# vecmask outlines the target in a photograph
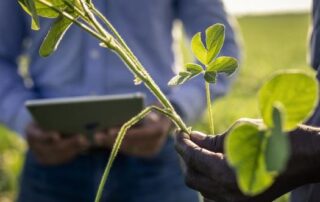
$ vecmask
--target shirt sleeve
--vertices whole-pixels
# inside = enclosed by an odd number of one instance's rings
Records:
[[[315,0],[313,1],[312,10],[312,24],[311,22],[312,30],[310,40],[310,47],[309,62],[312,67],[316,70],[318,71],[318,75],[317,76],[319,80],[320,78],[319,71],[320,57],[320,23],[320,1]]]
[[[27,26],[23,16],[23,12],[20,8],[17,1],[11,0],[2,0],[0,3],[0,72],[0,123],[13,130],[21,134],[23,134],[27,123],[31,121],[31,118],[24,106],[25,101],[34,97],[33,92],[25,87],[22,78],[18,73],[18,67],[17,60],[22,51],[22,45],[27,32]]]
[[[196,32],[204,32],[206,28],[216,23],[221,23],[225,25],[226,31],[225,43],[220,53],[222,55],[231,56],[240,59],[240,49],[234,27],[232,24],[232,20],[227,14],[224,8],[224,6],[221,0],[176,0],[175,5],[178,19],[182,20],[187,35],[191,38]],[[195,121],[199,118],[206,107],[205,91],[205,87],[203,78],[198,77],[178,87],[174,88],[169,96],[170,99],[178,109],[178,110],[187,122],[191,123]],[[219,75],[217,84],[212,87],[212,94],[214,98],[224,95],[228,91],[232,77],[227,77],[224,75]]]

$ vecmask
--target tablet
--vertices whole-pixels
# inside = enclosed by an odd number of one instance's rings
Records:
[[[139,113],[144,107],[144,101],[145,95],[141,93],[137,93],[133,94],[110,95],[104,96],[91,96],[66,98],[31,100],[27,101],[25,104],[36,122],[43,128],[47,130],[59,131],[61,133],[65,135],[72,134],[91,134],[98,130],[102,130],[111,127],[120,126],[131,118]]]

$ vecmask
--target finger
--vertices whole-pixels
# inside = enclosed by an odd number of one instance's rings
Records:
[[[69,161],[73,159],[82,152],[89,148],[89,143],[84,136],[77,135],[76,136],[68,138],[62,139],[58,142],[55,143],[55,145],[51,145],[51,150],[46,153],[48,154],[44,155],[44,160],[43,162],[48,165],[56,165],[64,163]]]
[[[218,153],[223,153],[224,149],[224,135],[210,136],[200,132],[195,131],[190,134],[190,139],[196,144],[200,147],[204,148],[210,151],[211,151]]]
[[[103,132],[99,132],[94,135],[94,144],[99,147],[106,147],[111,148],[115,141],[115,136],[111,136],[107,131]]]
[[[121,145],[120,152],[127,155],[135,156],[140,157],[144,157],[148,158],[153,157],[158,154],[161,150],[164,143],[166,139],[166,135],[161,138],[148,138],[144,139],[136,138],[127,138],[125,137]],[[112,148],[114,144],[115,140],[116,137],[103,133],[100,132],[95,134],[95,145],[102,147]]]
[[[232,194],[233,193],[228,192],[227,189],[216,181],[205,176],[200,173],[193,170],[188,170],[187,175],[186,173],[185,181],[188,187],[198,191],[207,198],[215,199],[216,200],[220,202],[221,201],[225,201],[224,196]]]
[[[35,141],[38,142],[43,140],[48,137],[44,136],[44,132],[35,124],[33,123],[29,125],[28,124],[26,131],[26,136],[28,141],[33,142]]]
[[[187,169],[187,171],[185,177],[185,182],[187,186],[195,190],[197,190],[200,192],[208,192],[209,190],[212,192],[216,192],[219,187],[216,182],[208,180],[209,179],[198,172],[192,169]]]
[[[191,188],[199,191],[204,197],[208,198],[213,199],[220,202],[227,201],[238,201],[243,199],[246,198],[238,189],[234,189],[234,187],[231,187],[220,182],[220,180],[216,178],[210,178],[207,176],[193,170],[188,170],[188,171],[185,178],[186,184]]]
[[[45,143],[49,143],[56,140],[60,139],[60,134],[56,132],[46,132],[39,127],[39,126],[35,124],[31,124],[27,127],[26,131],[27,137],[27,141],[30,143],[41,143],[41,144]]]
[[[66,154],[66,155],[71,154],[73,154],[81,152],[88,148],[89,148],[90,144],[89,142],[84,136],[80,135],[76,135],[71,137],[63,139],[56,143],[57,149],[59,151]]]
[[[164,141],[166,140],[161,140],[155,141],[149,140],[147,141],[141,142],[141,141],[134,144],[131,142],[124,141],[124,142],[121,148],[122,153],[133,156],[148,158],[151,158],[157,155],[161,150],[164,144]]]
[[[138,132],[134,131],[132,133],[128,132],[124,138],[122,145],[135,146],[143,145],[156,144],[162,140],[163,139],[165,139],[165,135],[164,138],[155,138],[156,137],[161,137],[161,135],[155,135],[150,133],[155,133],[150,131],[149,132],[149,134],[144,134],[143,136],[149,137],[147,138],[141,138],[142,135],[134,135]],[[99,146],[107,146],[109,147],[113,145],[118,134],[119,133],[114,132],[106,133],[99,132],[94,135],[94,140],[96,145]],[[148,133],[147,129],[144,133]],[[129,137],[126,136],[130,135],[129,136]]]
[[[208,171],[210,171],[215,175],[216,175],[220,174],[225,167],[226,165],[223,154],[219,153],[215,153],[200,147],[190,140],[189,136],[187,134],[181,133],[176,135],[176,148],[177,152],[181,155],[185,162],[187,166],[192,168],[202,173],[208,173]]]

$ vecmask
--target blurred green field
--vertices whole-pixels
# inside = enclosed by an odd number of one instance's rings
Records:
[[[22,139],[16,137],[16,134],[9,131],[2,127],[0,127],[0,202],[11,202],[18,188],[18,176],[21,170],[23,162],[23,155],[25,148],[25,144]]]
[[[217,131],[221,132],[228,128],[228,126],[240,117],[250,117],[254,118],[259,116],[257,108],[256,92],[263,81],[274,72],[281,69],[296,68],[303,69],[311,73],[312,71],[308,66],[306,61],[307,37],[309,18],[309,14],[292,14],[288,15],[258,16],[239,17],[240,28],[243,34],[245,55],[242,66],[237,79],[232,85],[230,93],[225,97],[218,100],[214,103],[214,117]],[[0,202],[12,201],[8,197],[13,196],[17,188],[17,173],[19,172],[23,159],[22,154],[25,146],[11,133],[5,130],[0,128]],[[204,131],[208,131],[206,125],[206,119],[201,123],[197,124],[196,129]],[[287,201],[285,199],[280,201]]]

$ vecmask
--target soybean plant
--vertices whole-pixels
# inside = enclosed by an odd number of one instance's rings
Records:
[[[237,180],[240,188],[246,195],[255,195],[270,187],[276,177],[285,169],[290,153],[290,145],[286,134],[294,129],[311,115],[317,102],[317,96],[318,90],[316,81],[313,77],[301,72],[293,71],[287,71],[275,75],[265,83],[258,93],[262,121],[258,123],[249,119],[240,119],[230,127],[225,146],[225,151],[228,163],[236,172]],[[72,25],[76,25],[97,39],[101,47],[109,49],[120,57],[135,77],[134,84],[144,84],[158,100],[162,107],[154,106],[149,106],[122,126],[116,139],[98,189],[95,202],[99,202],[113,163],[117,155],[124,137],[128,129],[141,120],[150,112],[154,110],[167,116],[175,124],[176,128],[188,134],[191,134],[191,127],[188,127],[177,113],[170,102],[125,42],[112,24],[94,5],[90,0],[18,0],[19,4],[32,18],[31,29],[40,30],[39,17],[55,19],[39,50],[41,56],[46,57],[56,51],[64,35]],[[202,43],[201,33],[197,33],[192,39],[192,50],[195,56],[201,64],[185,64],[186,68],[170,81],[168,85],[179,85],[203,73],[206,86],[206,91],[211,133],[214,134],[214,128],[211,105],[210,84],[216,83],[218,73],[232,74],[238,66],[236,59],[226,56],[218,56],[223,45],[225,34],[224,26],[219,23],[206,29],[206,45]]]
[[[218,57],[225,40],[225,29],[224,25],[220,24],[216,24],[206,29],[206,48],[202,41],[201,32],[198,33],[192,38],[191,43],[192,52],[197,59],[204,67],[198,64],[190,63],[185,65],[185,70],[180,72],[175,77],[170,80],[169,85],[173,86],[182,84],[187,81],[195,77],[200,74],[204,74],[206,92],[208,113],[209,125],[211,134],[214,135],[214,126],[212,110],[212,105],[210,89],[210,84],[213,84],[217,82],[217,77],[219,73],[225,73],[230,76],[238,67],[238,63],[236,59],[231,57],[225,56]]]

